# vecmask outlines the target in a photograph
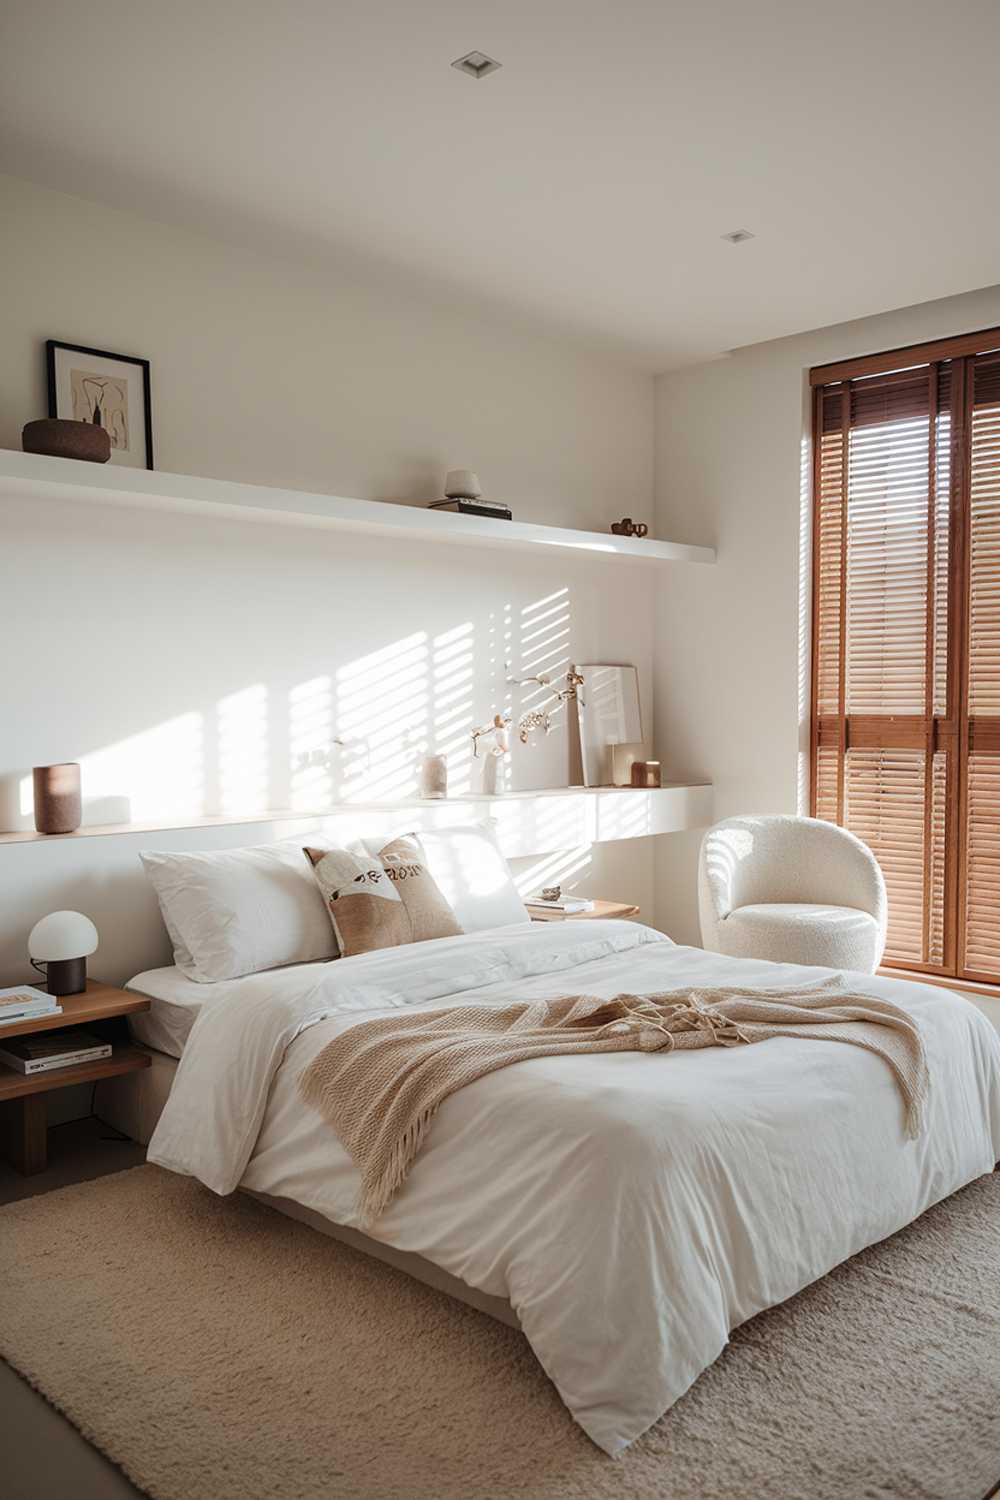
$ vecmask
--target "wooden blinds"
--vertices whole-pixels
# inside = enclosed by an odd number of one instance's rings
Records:
[[[975,336],[975,352],[966,338],[920,349],[920,363],[908,363],[906,351],[859,361],[856,375],[846,365],[815,371],[812,798],[813,814],[847,826],[873,848],[886,877],[890,915],[886,962],[968,978],[1000,980],[1000,351],[1000,331]]]

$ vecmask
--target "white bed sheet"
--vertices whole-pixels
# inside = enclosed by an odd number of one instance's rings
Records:
[[[534,1059],[490,1074],[444,1101],[402,1192],[370,1233],[397,1248],[418,1253],[476,1288],[510,1301],[535,1352],[579,1424],[606,1452],[617,1453],[655,1421],[720,1353],[731,1329],[764,1308],[784,1300],[846,1258],[904,1226],[935,1202],[992,1168],[1000,1153],[1000,1036],[972,1004],[946,991],[901,980],[851,976],[855,985],[903,1005],[922,1025],[931,1079],[927,1132],[915,1142],[904,1134],[902,1101],[888,1066],[875,1054],[834,1042],[779,1037],[753,1047],[666,1054],[594,1054]],[[217,1192],[244,1186],[298,1202],[333,1221],[354,1226],[358,1173],[334,1133],[299,1096],[297,1077],[334,1034],[391,1006],[458,1004],[474,989],[477,1000],[666,989],[695,984],[793,984],[827,971],[730,958],[677,946],[637,923],[589,922],[448,939],[325,966],[321,976],[292,969],[239,981],[239,996],[201,1011],[149,1151],[150,1161],[199,1177]]]
[[[145,1045],[176,1059],[180,1058],[197,1017],[205,1007],[240,994],[248,980],[257,976],[245,976],[228,981],[200,982],[190,979],[176,965],[139,973],[126,984],[125,989],[150,997],[151,1010],[129,1016],[130,1031],[135,1039]],[[328,961],[291,966],[301,975],[306,972],[322,973]],[[268,978],[279,971],[267,971]]]
[[[189,1035],[203,1006],[210,997],[205,992],[231,987],[231,983],[216,985],[196,983],[185,976],[179,968],[172,966],[139,973],[125,985],[126,990],[147,996],[151,1001],[150,1011],[129,1015],[129,1028],[134,1039],[147,1046],[177,1059],[181,1056]]]

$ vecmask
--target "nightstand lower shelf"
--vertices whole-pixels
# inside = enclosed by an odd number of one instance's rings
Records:
[[[43,1171],[47,1162],[47,1112],[44,1094],[58,1088],[95,1081],[150,1067],[150,1055],[132,1046],[120,1046],[111,1056],[96,1061],[29,1075],[24,1075],[4,1065],[0,1065],[0,1109],[3,1115],[6,1157],[18,1172],[28,1175]]]

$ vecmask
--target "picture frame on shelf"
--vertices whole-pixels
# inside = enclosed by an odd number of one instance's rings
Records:
[[[585,663],[574,667],[581,680],[577,694],[577,717],[584,785],[590,787],[614,785],[618,780],[616,770],[628,747],[632,761],[642,756],[643,733],[637,668],[629,664]]]
[[[149,360],[50,339],[45,344],[49,417],[91,422],[104,427],[111,440],[111,465],[153,469],[153,449]]]

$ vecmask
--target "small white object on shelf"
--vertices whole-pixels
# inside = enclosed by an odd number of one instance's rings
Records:
[[[427,756],[422,762],[420,778],[420,797],[433,800],[446,798],[448,778],[447,757],[441,753]]]
[[[445,485],[445,496],[449,499],[463,498],[468,499],[479,499],[482,495],[482,491],[478,477],[473,471],[466,469],[455,469],[447,473]]]
[[[492,739],[484,761],[482,776],[482,790],[484,795],[489,797],[501,795],[506,791],[506,760],[509,750],[509,735],[508,731],[511,715],[509,709],[502,714],[495,714],[491,724],[472,729],[473,759],[480,758],[480,743]]]
[[[501,796],[506,793],[507,767],[503,755],[491,754],[485,758],[483,764],[482,789],[485,796]]]

